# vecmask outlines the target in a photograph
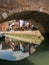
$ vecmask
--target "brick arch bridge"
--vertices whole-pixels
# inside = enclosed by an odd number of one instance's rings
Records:
[[[3,12],[4,14],[4,12],[8,13],[8,15],[9,17],[5,19],[4,19],[1,21],[0,19],[0,24],[3,20],[4,21],[12,19],[25,19],[26,21],[26,19],[30,21],[32,21],[33,24],[38,25],[41,32],[42,33],[49,33],[49,0],[0,0],[0,18]],[[11,15],[11,16],[10,17],[10,15]]]
[[[38,27],[41,32],[41,33],[45,34],[45,33],[49,34],[49,15],[47,13],[36,11],[24,11],[20,13],[15,13],[10,16],[2,21],[3,22],[9,20],[16,19],[16,20],[20,19],[27,20],[31,22],[35,25],[38,26]]]

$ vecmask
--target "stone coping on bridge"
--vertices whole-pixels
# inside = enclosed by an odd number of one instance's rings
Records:
[[[8,32],[6,32],[8,31],[4,32],[5,36],[11,38],[11,39],[15,39],[21,41],[27,42],[40,45],[41,43],[44,39],[44,38],[41,34],[39,30],[37,31],[16,31],[10,32],[12,31]]]

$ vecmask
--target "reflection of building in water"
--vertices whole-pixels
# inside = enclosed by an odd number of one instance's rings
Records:
[[[21,44],[21,48],[19,48],[23,51],[22,52],[26,53],[24,52],[29,52],[29,54],[31,54],[35,52],[39,45],[38,45],[31,43],[24,42]]]
[[[14,45],[14,51],[16,51],[20,50],[20,42],[16,40],[13,41]]]
[[[29,44],[25,42],[21,42],[23,43],[20,43],[20,50],[25,53],[25,52],[29,52]]]
[[[5,37],[5,41],[3,42],[2,43],[2,47],[3,51],[5,49],[10,49],[10,48],[14,51],[18,51],[19,50],[23,52],[24,53],[29,52],[29,54],[31,54],[35,52],[38,47],[38,45],[31,43],[24,42],[13,39],[10,40],[8,37]]]
[[[5,41],[3,42],[2,43],[2,49],[9,49],[10,47],[9,42],[9,38],[7,37],[5,37]]]
[[[20,45],[20,50],[24,53],[29,52],[29,54],[31,54],[35,52],[38,47],[38,45],[31,43],[32,44],[25,42],[21,42]]]
[[[29,52],[30,54],[34,53],[39,46],[39,45],[34,44],[30,44],[29,47]]]

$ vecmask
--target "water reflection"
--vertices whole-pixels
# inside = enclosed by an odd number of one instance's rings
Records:
[[[48,64],[49,65],[49,60],[48,62],[49,58],[49,39],[45,39],[40,46],[40,49],[39,47],[35,54],[30,55],[29,57],[16,62],[11,61],[13,62],[9,61],[0,60],[1,65],[3,62],[3,64],[7,64],[7,63],[11,65],[12,64],[25,65],[44,65]]]
[[[17,60],[20,60],[23,59],[29,56],[30,54],[34,53],[36,51],[36,49],[39,46],[35,44],[31,44],[26,42],[18,41],[18,40],[13,39],[10,41],[10,39],[8,37],[5,38],[5,41],[2,41],[2,43],[0,44],[0,59],[10,60],[10,61],[17,61]],[[12,41],[12,43],[11,42]],[[10,41],[10,42],[9,41]],[[14,45],[13,45],[14,44]],[[14,48],[14,49],[13,49]]]
[[[0,59],[10,60],[13,61],[20,60],[24,58],[29,56],[29,55],[28,51],[27,53],[23,53],[22,51],[13,51],[12,49],[8,49],[4,50],[1,49],[2,45],[0,45]]]

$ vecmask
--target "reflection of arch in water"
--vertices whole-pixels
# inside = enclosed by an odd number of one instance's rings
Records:
[[[4,21],[15,19],[17,20],[20,19],[29,20],[30,21],[35,25],[39,26],[39,28],[42,34],[43,33],[49,33],[49,15],[43,12],[35,11],[24,11],[26,12],[16,13],[3,20]]]

